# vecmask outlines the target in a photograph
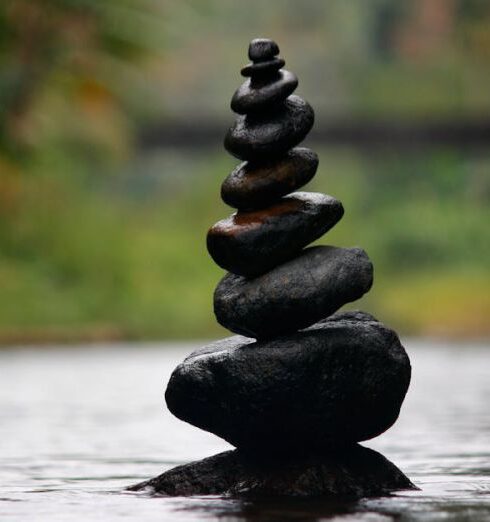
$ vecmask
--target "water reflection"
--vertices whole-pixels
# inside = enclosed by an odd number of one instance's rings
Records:
[[[210,504],[209,499],[195,499],[190,502],[186,500],[178,502],[174,508],[176,512],[187,514],[191,513],[196,515],[205,513],[221,520],[246,522],[268,522],[295,521],[310,522],[351,514],[356,511],[356,504],[330,502],[326,502],[319,499],[262,499],[248,500],[216,499]]]

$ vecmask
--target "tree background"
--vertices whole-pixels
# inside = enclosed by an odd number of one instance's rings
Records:
[[[275,0],[269,1],[179,0],[4,0],[0,6],[0,339],[2,343],[126,338],[137,339],[216,336],[226,333],[213,319],[211,295],[222,271],[212,263],[205,249],[206,228],[232,211],[219,200],[220,183],[237,162],[223,151],[220,137],[209,134],[211,128],[224,134],[233,119],[228,100],[242,80],[239,74],[251,37],[266,36],[277,40],[288,67],[300,77],[298,92],[316,109],[317,128],[346,123],[376,128],[376,124],[461,127],[462,143],[386,139],[380,144],[330,139],[319,133],[306,142],[320,154],[320,169],[308,189],[324,191],[342,200],[347,211],[342,221],[320,242],[365,248],[375,264],[374,289],[356,306],[365,308],[408,335],[481,336],[490,335],[490,238],[490,148],[464,139],[465,125],[490,123],[490,4],[484,0],[415,0],[409,3],[392,0]]]

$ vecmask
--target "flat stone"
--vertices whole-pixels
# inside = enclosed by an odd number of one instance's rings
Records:
[[[233,207],[244,210],[262,208],[271,204],[286,195],[300,188],[311,180],[315,174],[318,166],[318,155],[310,149],[297,147],[291,150],[284,156],[279,159],[259,164],[247,162],[242,163],[235,168],[224,181],[221,187],[221,196],[224,202]]]
[[[219,323],[233,332],[255,338],[270,338],[291,333],[311,325],[317,321],[332,314],[345,304],[357,300],[371,288],[373,277],[373,267],[366,253],[361,248],[341,248],[330,246],[319,246],[306,249],[295,258],[254,279],[248,279],[242,276],[229,273],[219,282],[214,294],[214,312]]]
[[[151,494],[171,496],[214,495],[281,497],[321,497],[332,500],[344,499],[349,500],[387,495],[397,491],[418,489],[395,465],[378,452],[359,445],[355,445],[342,452],[317,456],[292,457],[288,455],[283,458],[258,458],[238,450],[228,451],[194,462],[179,466],[165,472],[157,477],[128,488],[131,491],[145,491]]]
[[[308,103],[296,95],[290,95],[283,104],[276,109],[258,114],[241,115],[237,117],[235,123],[227,132],[224,143],[225,148],[234,156],[242,160],[257,161],[280,156],[301,142],[306,136],[314,124],[314,111]]]
[[[311,242],[320,237],[340,220],[344,211],[341,203],[333,197],[318,193],[297,192],[281,199],[270,207],[261,210],[247,211],[239,211],[212,226],[207,234],[207,248],[214,261],[225,270],[248,277],[254,277],[264,273],[291,258]]]
[[[231,108],[235,113],[244,114],[269,108],[283,101],[294,92],[298,84],[298,80],[296,75],[286,70],[281,70],[273,77],[266,82],[257,83],[248,78],[236,91],[233,96],[231,102]]]
[[[271,74],[276,72],[281,69],[285,65],[285,61],[280,58],[273,58],[273,59],[261,62],[257,62],[248,64],[241,69],[241,75],[245,77],[250,77],[263,76]]]
[[[268,60],[279,54],[280,51],[277,43],[270,39],[262,38],[256,38],[251,41],[249,45],[248,54],[250,60],[255,61],[263,61]]]
[[[213,343],[192,353],[172,373],[165,395],[168,408],[178,418],[224,439],[234,446],[251,451],[323,452],[375,437],[387,430],[396,421],[410,381],[411,369],[408,357],[395,332],[385,326],[368,314],[360,312],[348,312],[335,315],[303,331],[266,341],[256,341],[240,336],[234,336]]]

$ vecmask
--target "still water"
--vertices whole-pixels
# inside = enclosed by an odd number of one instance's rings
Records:
[[[123,345],[11,349],[0,352],[0,521],[183,521],[316,521],[333,520],[337,522],[442,521],[490,521],[490,347],[489,343],[452,345],[431,342],[407,341],[406,346],[413,364],[413,380],[399,420],[391,430],[365,445],[380,451],[403,470],[422,490],[342,505],[332,505],[318,500],[302,501],[267,500],[250,501],[222,498],[158,498],[124,491],[124,487],[160,473],[175,465],[214,454],[230,447],[217,438],[173,418],[164,408],[163,391],[171,370],[194,346],[187,344]]]

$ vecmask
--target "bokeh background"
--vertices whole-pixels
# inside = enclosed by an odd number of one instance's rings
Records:
[[[320,169],[307,190],[325,191],[343,201],[345,217],[321,242],[365,248],[375,264],[375,283],[370,293],[354,307],[362,307],[408,335],[484,337],[490,335],[490,4],[487,0],[299,0],[3,0],[0,4],[0,344],[115,339],[202,338],[225,335],[212,314],[212,292],[222,273],[206,253],[205,238],[208,226],[232,212],[219,200],[220,183],[237,162],[222,149],[222,137],[233,119],[228,100],[242,80],[239,74],[251,38],[262,36],[277,40],[288,67],[300,77],[298,92],[314,106],[317,126],[305,143],[320,154]]]

